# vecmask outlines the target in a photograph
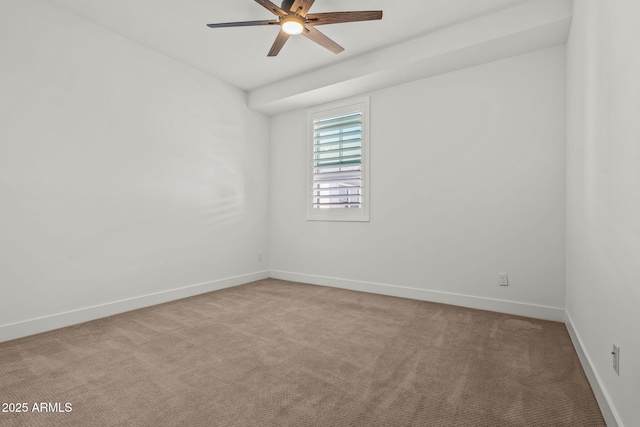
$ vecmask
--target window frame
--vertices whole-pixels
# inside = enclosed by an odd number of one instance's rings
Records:
[[[308,111],[307,146],[307,190],[306,194],[307,220],[312,221],[345,221],[366,222],[370,221],[369,214],[370,201],[369,182],[369,162],[370,140],[369,130],[370,108],[370,97],[361,97],[323,105]],[[314,208],[314,121],[320,120],[357,112],[362,113],[361,132],[361,204],[359,209],[326,209]]]

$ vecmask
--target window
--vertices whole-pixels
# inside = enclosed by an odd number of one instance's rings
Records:
[[[310,173],[308,197],[308,220],[369,221],[368,178],[368,128],[369,100],[367,98],[353,103],[329,106],[320,110],[314,110],[309,113],[309,119],[311,140],[310,149]]]

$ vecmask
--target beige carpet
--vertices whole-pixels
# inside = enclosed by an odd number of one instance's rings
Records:
[[[0,413],[0,426],[463,426],[605,426],[564,324],[437,304],[269,279],[0,344],[0,401],[28,404],[28,413]],[[71,404],[71,412],[32,412],[34,403],[52,403],[46,408],[64,411],[66,402]]]

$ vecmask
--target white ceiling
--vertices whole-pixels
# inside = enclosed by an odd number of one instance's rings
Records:
[[[227,28],[209,29],[206,23],[269,19],[276,17],[253,0],[47,0],[50,2],[115,32],[246,91],[252,91],[320,68],[333,66],[382,48],[390,48],[439,30],[522,3],[528,0],[407,0],[401,1],[379,0],[317,0],[311,9],[311,13],[354,10],[383,10],[384,14],[382,21],[350,23],[323,26],[319,29],[347,49],[337,56],[303,37],[291,37],[278,56],[269,59],[266,55],[278,31],[277,26]]]

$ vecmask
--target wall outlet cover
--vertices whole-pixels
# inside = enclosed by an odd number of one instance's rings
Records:
[[[620,367],[619,362],[620,364],[619,356],[620,358],[620,347],[618,346],[614,343],[613,346],[612,354],[613,358],[613,368],[617,375],[620,375],[619,369]]]
[[[499,285],[502,286],[508,286],[508,278],[507,273],[498,273],[499,279]]]

